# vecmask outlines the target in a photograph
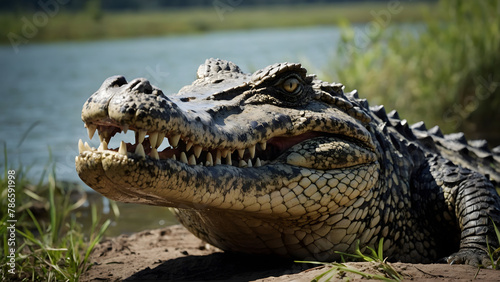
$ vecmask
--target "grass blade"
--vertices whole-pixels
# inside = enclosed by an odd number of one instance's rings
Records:
[[[57,220],[57,210],[55,202],[55,195],[54,197],[56,186],[55,181],[55,177],[52,172],[49,176],[49,202],[50,206],[49,210],[50,214],[51,234],[51,241],[53,242],[57,241],[57,231],[59,230],[59,226]]]
[[[383,239],[385,238],[381,238],[379,241],[378,250],[378,254],[377,256],[379,260],[384,261],[383,252]]]

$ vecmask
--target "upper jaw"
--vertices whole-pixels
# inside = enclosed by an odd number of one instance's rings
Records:
[[[108,145],[112,137],[121,132],[127,133],[130,129],[135,132],[135,140],[134,144],[122,142],[119,147],[109,150],[125,156],[132,154],[139,157],[157,160],[164,159],[175,159],[188,164],[201,164],[207,166],[211,166],[219,164],[230,164],[238,166],[260,166],[266,163],[255,154],[266,150],[266,140],[247,140],[250,142],[240,142],[241,135],[226,132],[214,123],[210,115],[200,107],[189,107],[189,99],[190,93],[173,97],[167,97],[157,88],[153,86],[145,79],[136,79],[128,83],[121,75],[107,79],[96,93],[87,100],[82,111],[82,117],[90,139],[98,132],[100,143],[99,148],[94,150],[88,145],[80,141],[79,146],[80,153],[87,151],[109,151]],[[170,146],[161,152],[157,150],[162,144],[166,137]]]
[[[121,142],[119,147],[111,150],[126,157],[133,155],[143,158],[150,158],[154,160],[174,159],[188,164],[210,166],[225,164],[242,167],[254,167],[264,165],[300,141],[301,137],[315,135],[321,131],[314,127],[308,119],[303,117],[296,119],[292,118],[300,115],[298,110],[286,109],[286,113],[272,115],[259,107],[245,106],[252,109],[243,114],[240,108],[237,116],[248,116],[228,121],[225,116],[222,120],[216,120],[208,113],[223,102],[204,99],[199,94],[190,102],[190,92],[185,90],[172,97],[166,97],[161,90],[153,86],[145,79],[135,79],[128,83],[123,76],[116,76],[107,79],[96,93],[89,98],[82,109],[82,118],[91,140],[97,130],[101,144],[96,151],[106,151],[111,138],[118,133],[133,130],[135,134],[135,144]],[[351,118],[343,114],[339,123],[351,124],[347,127],[359,127],[352,130],[333,132],[339,135],[348,134],[355,131],[361,132],[366,130]],[[285,148],[275,138],[280,136],[295,140],[294,143]],[[167,137],[170,147],[161,152],[157,150],[162,144]],[[80,152],[93,150],[81,141],[79,147]],[[365,131],[365,142],[368,147],[373,147],[369,138],[369,134]],[[234,100],[223,103],[237,108],[238,102]],[[251,121],[247,118],[265,116]],[[278,123],[280,128],[269,128]],[[226,123],[234,125],[229,127]],[[323,131],[322,135],[329,133]],[[198,106],[202,104],[206,107]]]

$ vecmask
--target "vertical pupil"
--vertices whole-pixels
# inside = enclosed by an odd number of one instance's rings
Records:
[[[290,79],[286,81],[284,86],[287,91],[290,92],[294,91],[296,87],[296,81],[294,79]]]

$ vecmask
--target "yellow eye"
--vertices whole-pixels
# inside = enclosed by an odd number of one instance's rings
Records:
[[[291,93],[295,91],[298,87],[299,85],[299,81],[295,78],[289,78],[283,83],[283,87],[286,91]]]

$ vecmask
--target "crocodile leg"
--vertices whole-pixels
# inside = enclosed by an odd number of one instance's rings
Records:
[[[445,219],[449,216],[452,220],[447,222],[455,222],[456,226],[460,232],[459,250],[446,258],[446,261],[451,264],[462,263],[473,265],[487,265],[491,264],[490,259],[487,253],[487,243],[494,249],[498,248],[498,244],[493,225],[493,221],[500,228],[500,201],[493,185],[483,175],[461,167],[456,165],[451,162],[440,157],[434,157],[429,160],[431,175],[436,179],[435,183],[439,186],[440,192],[443,196],[447,211],[441,215],[436,214],[436,218],[441,216]],[[442,236],[445,240],[449,233]]]

